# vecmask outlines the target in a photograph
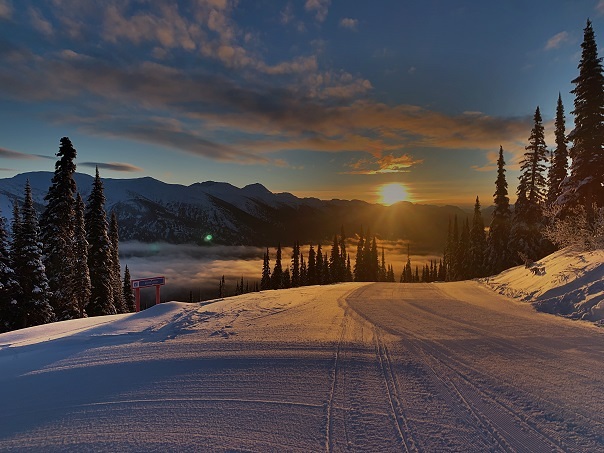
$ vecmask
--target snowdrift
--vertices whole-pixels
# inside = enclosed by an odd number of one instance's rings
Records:
[[[604,325],[604,250],[598,250],[591,252],[579,252],[570,248],[566,248],[548,256],[528,267],[522,266],[515,267],[505,271],[498,275],[480,281],[501,294],[531,303],[537,310],[548,313],[560,315],[574,319],[594,321]]]

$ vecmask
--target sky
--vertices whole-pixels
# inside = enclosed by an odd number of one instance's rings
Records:
[[[560,92],[567,116],[567,131],[572,130],[573,89],[586,19],[592,20],[600,50],[604,44],[604,0],[507,0],[503,1],[397,0],[350,1],[334,0],[45,0],[0,0],[0,178],[28,171],[53,171],[60,138],[68,135],[78,152],[78,171],[93,174],[97,165],[103,178],[133,178],[149,176],[171,183],[188,184],[208,180],[228,182],[239,187],[259,182],[272,191],[324,199],[339,198],[382,202],[380,187],[394,182],[403,186],[408,200],[419,203],[471,205],[479,195],[484,206],[493,203],[495,163],[500,144],[504,149],[512,201],[516,189],[519,164],[530,133],[535,107],[540,107],[546,129],[546,142],[552,148],[555,105]]]

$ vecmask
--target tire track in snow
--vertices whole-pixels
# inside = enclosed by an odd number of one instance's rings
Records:
[[[398,392],[390,358],[388,351],[377,328],[374,326],[374,337],[376,353],[381,369],[389,401],[392,414],[401,443],[407,452],[418,451],[415,440],[413,439],[408,419],[405,415],[400,403],[400,397]]]
[[[330,391],[329,392],[326,410],[326,427],[325,448],[327,452],[332,452],[332,440],[331,436],[333,404],[338,376],[339,364],[339,359],[348,320],[348,308],[344,312],[340,327],[341,325],[341,331],[335,353],[334,361],[331,373],[332,375]]]

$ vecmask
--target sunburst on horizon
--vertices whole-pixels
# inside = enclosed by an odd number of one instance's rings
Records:
[[[398,202],[403,201],[410,201],[408,191],[404,185],[400,183],[389,183],[383,185],[379,188],[380,202],[385,205],[391,205]]]

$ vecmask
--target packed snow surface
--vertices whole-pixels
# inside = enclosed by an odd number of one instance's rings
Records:
[[[474,452],[497,451],[604,451],[604,328],[536,312],[530,306],[498,294],[476,281],[440,284],[355,283],[254,293],[205,304],[165,303],[140,313],[62,322],[0,335],[0,450],[73,451],[301,451],[453,451]]]
[[[498,292],[533,304],[538,310],[584,320],[604,322],[604,250],[597,250],[589,252],[567,248],[556,252],[535,263],[528,266],[518,266],[482,281]]]

